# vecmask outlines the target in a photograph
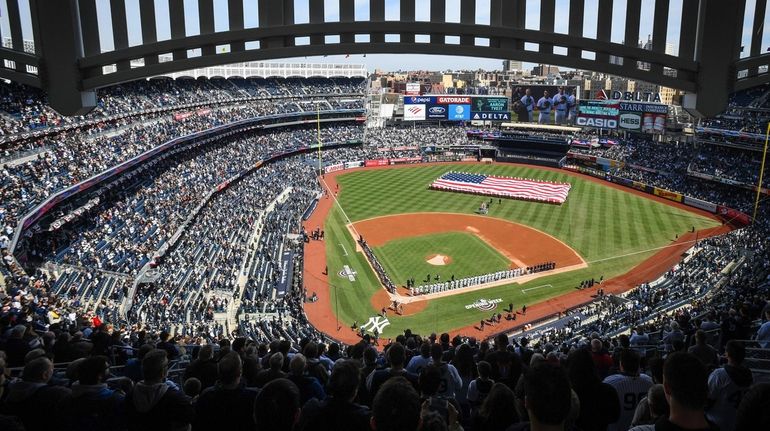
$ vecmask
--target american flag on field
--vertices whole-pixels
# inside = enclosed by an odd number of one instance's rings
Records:
[[[471,193],[483,195],[561,204],[565,202],[571,187],[570,183],[556,183],[519,178],[501,177],[479,174],[456,172],[450,172],[443,175],[431,184],[432,189]]]

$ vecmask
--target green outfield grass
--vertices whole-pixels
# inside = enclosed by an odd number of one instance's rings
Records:
[[[373,248],[375,254],[391,278],[393,282],[399,285],[405,285],[407,279],[414,277],[417,285],[426,284],[425,277],[430,275],[432,280],[439,274],[441,281],[448,281],[453,274],[456,278],[462,278],[468,276],[486,274],[511,268],[511,262],[495,249],[473,234],[457,232],[447,232],[410,238],[405,238],[389,241],[384,245]],[[447,255],[452,259],[449,264],[441,266],[432,265],[426,261],[426,257],[435,254]]]
[[[522,285],[514,284],[461,294],[432,301],[422,313],[403,317],[389,315],[390,325],[384,331],[384,336],[394,336],[407,328],[423,333],[445,331],[479,322],[489,314],[464,307],[481,298],[492,299],[501,298],[505,307],[510,301],[517,305],[532,304],[571,291],[583,280],[603,276],[607,279],[624,273],[691,228],[702,229],[718,225],[713,220],[617,189],[562,173],[529,167],[500,164],[488,165],[430,165],[412,168],[383,170],[362,170],[342,175],[337,178],[341,186],[339,200],[347,216],[353,222],[384,215],[420,212],[448,212],[473,215],[482,198],[471,195],[429,190],[429,183],[451,170],[520,177],[572,183],[572,188],[566,203],[560,206],[504,199],[502,205],[492,204],[489,216],[525,224],[558,238],[577,251],[588,264],[588,268],[541,278]],[[357,321],[363,323],[376,313],[371,304],[371,296],[380,288],[377,279],[361,253],[355,253],[355,242],[345,226],[349,221],[336,206],[330,213],[325,224],[327,257],[333,301],[338,308],[339,319],[347,324]],[[357,273],[356,281],[351,282],[336,275],[343,265],[350,265]],[[411,270],[400,263],[391,274]],[[437,254],[452,254],[431,251]]]

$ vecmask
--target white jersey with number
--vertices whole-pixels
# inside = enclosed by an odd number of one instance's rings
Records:
[[[616,374],[608,376],[604,379],[604,383],[611,385],[617,392],[621,408],[619,419],[617,422],[608,426],[608,431],[624,431],[628,430],[631,424],[637,405],[641,399],[645,398],[650,387],[654,384],[652,379],[648,375],[631,376],[620,374]]]
[[[713,405],[707,410],[707,418],[718,426],[721,431],[732,431],[736,420],[737,409],[743,396],[751,384],[751,380],[744,381],[742,386],[730,376],[725,368],[718,368],[711,373],[708,380],[709,399],[713,401]]]

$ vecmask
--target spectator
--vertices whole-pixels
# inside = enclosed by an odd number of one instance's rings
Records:
[[[126,398],[126,415],[129,430],[164,429],[185,429],[192,423],[195,413],[188,397],[177,389],[170,386],[166,381],[168,370],[168,362],[166,350],[155,349],[147,353],[142,362],[143,380],[137,383],[133,391]]]
[[[495,350],[487,355],[485,359],[492,367],[492,379],[496,382],[506,384],[509,388],[513,390],[520,377],[522,368],[520,358],[514,353],[507,350],[508,342],[508,337],[504,334],[499,334],[495,339]]]
[[[96,431],[106,429],[121,429],[124,424],[124,393],[109,388],[106,383],[110,367],[106,357],[100,356],[94,356],[81,360],[77,366],[77,381],[73,383],[71,393],[63,398],[57,408],[60,426],[65,430],[80,431]]]
[[[257,376],[257,387],[262,387],[271,381],[277,379],[286,378],[287,374],[282,371],[284,360],[284,355],[280,352],[274,352],[269,359],[269,368],[260,371]]]
[[[525,377],[525,388],[526,396],[524,402],[530,421],[527,428],[531,431],[564,430],[566,422],[572,408],[572,396],[569,381],[563,370],[559,367],[548,363],[541,363],[529,369]],[[528,424],[521,424],[508,429],[513,431],[526,430]]]
[[[644,412],[640,412],[638,407],[632,424],[634,426],[629,430],[638,431],[655,431],[655,423],[661,418],[668,417],[669,410],[664,391],[663,385],[659,384],[655,384],[649,389],[644,403],[640,403],[639,407],[644,407]]]
[[[218,363],[218,380],[216,385],[204,390],[201,394],[195,406],[195,421],[193,425],[193,430],[208,430],[218,427],[223,427],[227,429],[252,429],[254,425],[254,401],[258,394],[258,390],[246,388],[242,380],[242,364],[241,359],[237,352],[231,351],[221,358]],[[227,411],[232,412],[223,418],[221,413]]]
[[[412,384],[402,376],[396,376],[383,383],[374,398],[373,403],[371,425],[372,430],[381,431],[415,431],[419,429],[421,409],[419,397]]]
[[[428,342],[423,342],[420,346],[420,354],[412,357],[407,365],[406,370],[412,374],[419,375],[422,368],[426,366],[430,363],[431,359],[431,346]]]
[[[716,350],[706,343],[706,332],[702,330],[697,330],[695,334],[695,344],[688,349],[688,353],[689,353],[697,357],[704,365],[708,369],[712,369],[718,365],[718,358]]]
[[[298,387],[301,395],[301,400],[303,405],[312,398],[315,398],[321,400],[325,399],[326,395],[323,388],[316,378],[306,374],[306,360],[303,354],[295,354],[290,361],[290,372],[288,378],[290,380]]]
[[[463,382],[456,368],[451,364],[446,363],[442,361],[443,351],[440,345],[436,344],[431,346],[431,352],[432,364],[436,366],[440,373],[441,386],[439,388],[437,395],[444,398],[452,399],[456,399],[456,394],[462,390]]]
[[[664,369],[664,388],[670,411],[669,416],[658,421],[655,426],[655,431],[680,430],[719,430],[706,420],[705,410],[708,394],[707,373],[701,362],[695,357],[686,353],[674,353],[666,358]]]
[[[764,313],[765,322],[761,325],[757,332],[757,336],[756,338],[759,343],[761,347],[765,349],[770,348],[770,308],[768,308]]]
[[[403,377],[413,384],[414,388],[418,386],[418,378],[404,369],[405,353],[405,349],[401,343],[395,342],[389,346],[386,352],[386,356],[390,367],[383,369],[373,371],[366,379],[366,385],[370,396],[375,397],[380,387],[388,380],[394,377]]]
[[[486,397],[474,418],[473,430],[487,431],[504,430],[518,422],[519,418],[515,409],[511,408],[515,402],[515,395],[507,386],[499,383],[495,383]]]
[[[580,412],[575,425],[581,429],[600,430],[606,430],[608,425],[618,421],[620,413],[620,405],[617,392],[612,386],[601,381],[594,365],[594,356],[585,349],[577,349],[570,353],[567,360],[567,373],[572,388],[579,398]]]
[[[467,395],[467,399],[471,406],[473,411],[477,410],[481,405],[490,392],[492,387],[496,383],[490,378],[491,372],[491,365],[485,361],[480,361],[477,365],[478,377],[469,383]]]
[[[1,411],[3,414],[18,416],[25,428],[29,430],[46,429],[52,429],[58,425],[55,415],[44,413],[54,411],[60,401],[66,396],[70,394],[70,390],[60,386],[52,386],[48,384],[54,372],[53,364],[46,356],[29,361],[24,367],[22,380],[13,383],[8,386],[8,393]]]
[[[752,371],[742,364],[745,357],[745,348],[742,342],[735,340],[730,340],[725,347],[725,351],[728,361],[726,365],[713,371],[708,378],[709,399],[711,404],[707,411],[707,418],[719,427],[720,431],[731,431],[736,421],[737,411],[740,401],[753,382]]]
[[[330,376],[328,386],[329,395],[323,402],[313,398],[304,405],[297,430],[335,430],[368,431],[371,411],[366,407],[353,403],[360,383],[360,377],[358,365],[353,360],[343,360],[336,363]]]
[[[257,431],[292,431],[299,420],[301,409],[300,391],[294,383],[287,379],[281,378],[268,382],[262,389],[255,399],[254,412],[254,421]]]
[[[604,383],[609,385],[615,389],[620,407],[620,415],[617,421],[612,424],[607,428],[613,431],[619,431],[626,430],[630,427],[637,405],[641,399],[645,397],[649,389],[654,383],[650,377],[639,372],[640,366],[640,358],[639,353],[629,348],[624,348],[620,354],[620,374],[611,375],[604,379]]]
[[[211,387],[215,384],[218,376],[217,365],[213,358],[213,345],[207,344],[200,347],[197,359],[191,362],[185,370],[184,379],[197,378],[201,383],[203,389]]]
[[[760,383],[753,386],[746,393],[742,399],[739,406],[734,431],[751,431],[770,428],[770,383]]]

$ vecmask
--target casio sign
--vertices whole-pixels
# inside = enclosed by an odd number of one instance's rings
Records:
[[[638,115],[630,114],[622,114],[619,119],[619,124],[621,128],[630,129],[639,129],[641,126],[641,119]]]
[[[429,113],[434,114],[442,114],[446,112],[446,108],[442,107],[432,107],[429,109]]]
[[[613,129],[617,128],[617,120],[607,118],[577,117],[577,125],[583,126],[601,128]]]

